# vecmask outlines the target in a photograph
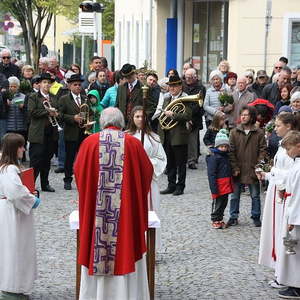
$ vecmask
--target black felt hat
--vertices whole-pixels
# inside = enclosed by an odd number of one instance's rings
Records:
[[[78,82],[83,82],[84,80],[80,74],[73,74],[70,76],[71,77],[67,79],[67,83]]]
[[[175,76],[170,76],[169,80],[166,84],[170,86],[182,85],[182,81],[180,77],[177,75],[173,75]]]
[[[49,80],[50,82],[54,82],[55,80],[56,79],[52,78],[50,73],[42,73],[41,75],[40,73],[39,81],[37,82],[41,82],[43,80]]]
[[[136,72],[136,67],[134,65],[128,64],[124,64],[121,69],[120,71],[122,76],[125,77],[127,77]]]
[[[40,81],[40,75],[36,75],[34,76],[33,76],[31,80],[31,84],[39,83]]]

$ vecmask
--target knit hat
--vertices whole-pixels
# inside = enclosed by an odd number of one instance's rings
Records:
[[[221,145],[228,145],[229,147],[229,142],[228,133],[226,129],[221,129],[217,134],[215,140],[215,147],[217,147]]]
[[[282,106],[281,106],[278,112],[279,115],[281,112],[287,112],[292,113],[292,108],[290,106],[286,105]]]

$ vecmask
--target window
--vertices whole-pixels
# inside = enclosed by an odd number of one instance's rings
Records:
[[[139,47],[140,43],[139,36],[139,23],[137,20],[136,25],[136,42],[135,40],[136,44],[135,46],[136,56],[136,65],[138,68],[139,64]]]
[[[193,45],[192,50],[193,60],[193,64],[200,74],[203,81],[207,83],[208,79],[209,73],[216,68],[221,60],[227,58],[227,41],[228,19],[228,2],[220,1],[201,1],[199,2],[195,2],[193,8]]]
[[[118,64],[120,69],[122,64],[121,57],[122,41],[122,23],[120,22],[118,22]]]
[[[289,61],[289,65],[294,66],[295,66],[299,65],[300,59],[300,19],[298,20],[292,20],[290,23],[290,30],[289,49],[289,55],[288,53]]]

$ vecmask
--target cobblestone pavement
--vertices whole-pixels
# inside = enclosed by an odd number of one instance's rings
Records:
[[[161,201],[162,238],[163,242],[162,249],[157,255],[158,261],[156,267],[156,299],[262,299],[277,299],[277,292],[268,287],[267,281],[272,279],[272,271],[265,269],[257,264],[260,229],[254,227],[249,215],[250,209],[250,197],[243,196],[241,203],[240,225],[232,228],[221,230],[211,229],[210,218],[211,203],[209,193],[204,159],[202,155],[197,170],[188,170],[185,194],[181,196],[164,196]],[[52,169],[50,181],[57,193],[41,193],[42,204],[35,212],[38,259],[38,276],[31,299],[36,300],[62,300],[75,299],[75,247],[76,243],[75,233],[68,228],[68,214],[77,207],[74,201],[76,197],[76,190],[68,191],[63,190],[63,174],[55,174]],[[161,188],[166,187],[166,178],[163,174]]]

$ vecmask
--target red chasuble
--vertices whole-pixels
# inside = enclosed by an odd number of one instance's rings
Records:
[[[135,271],[135,263],[141,259],[146,250],[145,233],[148,228],[148,217],[147,196],[150,188],[153,172],[153,167],[140,141],[134,137],[125,134],[124,151],[123,178],[121,188],[121,200],[116,247],[114,261],[114,275],[124,275]],[[95,228],[96,204],[99,174],[99,132],[85,139],[81,146],[74,165],[74,172],[79,195],[80,246],[78,262],[89,269],[89,275],[94,275],[93,267],[94,263]]]

